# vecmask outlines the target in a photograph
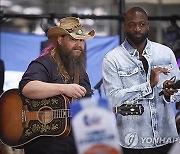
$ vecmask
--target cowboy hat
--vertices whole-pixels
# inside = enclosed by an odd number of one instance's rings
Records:
[[[62,18],[59,23],[60,23],[59,26],[55,26],[50,28],[47,33],[48,39],[52,42],[56,43],[57,42],[57,38],[60,36],[68,35],[68,34],[72,36],[73,38],[78,39],[90,39],[94,37],[95,33],[95,31],[93,30],[88,33],[86,33],[85,28],[80,24],[79,19],[80,18],[70,17],[65,17],[67,18]]]

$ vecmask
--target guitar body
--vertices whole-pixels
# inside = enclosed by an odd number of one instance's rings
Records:
[[[0,98],[0,138],[2,142],[12,147],[17,148],[22,148],[26,144],[31,141],[41,136],[67,136],[70,131],[70,116],[68,106],[69,102],[68,98],[62,95],[58,96],[40,100],[36,99],[22,98],[18,93],[18,89],[10,89],[2,94]]]

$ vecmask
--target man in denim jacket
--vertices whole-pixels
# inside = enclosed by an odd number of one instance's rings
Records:
[[[144,108],[144,113],[141,115],[131,115],[123,116],[117,113],[116,115],[117,119],[117,124],[120,138],[119,141],[123,149],[124,154],[166,154],[170,148],[173,142],[175,142],[179,139],[175,123],[174,113],[169,102],[176,102],[180,100],[180,94],[176,88],[169,88],[170,85],[174,85],[176,81],[172,81],[172,77],[180,80],[180,74],[175,57],[171,49],[158,43],[150,41],[148,37],[149,26],[148,17],[145,11],[141,8],[137,7],[133,7],[126,12],[124,24],[126,39],[122,44],[111,51],[106,55],[103,61],[103,82],[106,95],[112,107],[117,107],[123,104],[142,104]]]

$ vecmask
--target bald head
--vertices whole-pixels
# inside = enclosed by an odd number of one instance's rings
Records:
[[[126,12],[125,17],[125,22],[129,21],[130,20],[136,16],[140,14],[143,16],[144,16],[145,19],[148,20],[148,15],[147,14],[142,8],[138,7],[134,7],[130,9]]]

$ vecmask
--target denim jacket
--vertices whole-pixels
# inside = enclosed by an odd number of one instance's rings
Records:
[[[153,148],[177,141],[178,139],[178,135],[176,127],[174,113],[170,103],[166,101],[163,95],[159,96],[159,93],[162,89],[164,81],[169,79],[174,76],[180,80],[180,74],[175,57],[171,49],[165,46],[147,39],[147,43],[145,48],[143,54],[148,63],[148,70],[147,75],[143,66],[142,61],[139,60],[139,56],[137,50],[132,47],[126,40],[119,46],[115,48],[111,51],[107,53],[103,60],[103,82],[105,93],[112,107],[116,107],[126,103],[127,104],[142,104],[144,108],[144,113],[141,115],[130,115],[124,116],[120,114],[116,114],[118,131],[120,137],[119,141],[121,146],[128,148],[140,149],[149,148]],[[159,82],[155,87],[151,88],[150,83],[150,74],[152,69],[158,66],[168,68],[170,72],[166,75],[162,73],[159,74]],[[171,97],[170,101],[176,102],[180,101],[180,91]]]

